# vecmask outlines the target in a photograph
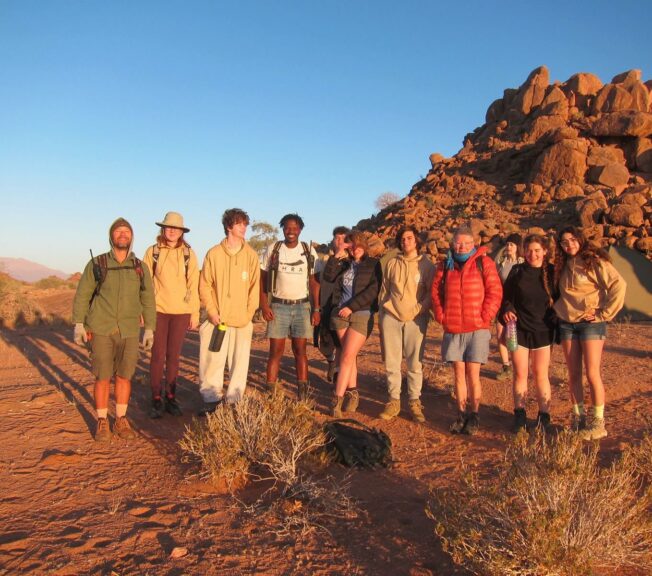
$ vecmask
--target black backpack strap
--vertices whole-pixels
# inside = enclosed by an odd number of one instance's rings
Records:
[[[138,276],[140,281],[140,290],[143,291],[145,290],[144,276],[144,272],[143,265],[141,260],[134,256],[134,266],[133,268]]]
[[[186,283],[188,283],[188,278],[190,255],[191,254],[190,249],[191,248],[189,244],[184,241],[183,246],[184,263]]]
[[[153,246],[152,253],[153,264],[152,265],[152,276],[155,276],[159,257],[160,255],[160,249],[158,243]]]
[[[91,306],[94,300],[99,293],[102,285],[106,278],[108,268],[107,257],[107,253],[99,254],[96,259],[93,259],[93,273],[96,285],[89,301],[89,307]]]
[[[276,241],[274,245],[269,259],[267,263],[267,291],[272,296],[276,289],[277,272],[279,267],[279,254],[282,243],[282,241]]]

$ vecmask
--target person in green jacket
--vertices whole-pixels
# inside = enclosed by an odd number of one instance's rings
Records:
[[[131,388],[131,380],[137,364],[141,318],[144,324],[143,346],[145,350],[151,350],[156,319],[155,299],[151,276],[145,265],[132,253],[133,230],[128,221],[120,217],[110,226],[109,237],[111,251],[92,259],[86,266],[78,285],[73,304],[74,343],[90,346],[92,371],[96,379],[94,397],[97,416],[96,441],[106,442],[111,440],[112,435],[107,416],[111,377],[115,377],[116,419],[114,429],[115,435],[128,439],[135,437],[126,415]]]

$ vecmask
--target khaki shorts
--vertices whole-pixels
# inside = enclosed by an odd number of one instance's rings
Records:
[[[370,313],[370,311],[360,311],[354,312],[347,318],[342,318],[337,315],[339,308],[334,308],[330,320],[330,328],[333,330],[341,330],[350,328],[368,338],[373,331],[374,321],[374,314]]]
[[[139,337],[122,338],[117,334],[108,336],[93,334],[91,341],[91,362],[93,375],[99,380],[109,380],[115,375],[128,380],[132,378],[137,365],[139,348]]]

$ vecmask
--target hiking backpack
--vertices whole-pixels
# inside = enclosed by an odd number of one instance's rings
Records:
[[[330,452],[340,462],[350,467],[366,467],[387,466],[392,462],[391,449],[391,439],[385,432],[368,426],[354,419],[340,419],[331,421],[324,425],[324,430],[329,441]]]
[[[190,256],[190,245],[184,241],[183,244],[183,249],[184,263],[186,282],[188,281],[188,275]],[[160,255],[160,248],[158,243],[153,246],[152,251],[152,260],[153,258],[152,270],[151,272],[153,277],[155,276],[158,262],[158,259]]]
[[[134,256],[134,262],[133,266],[121,266],[109,268],[108,265],[108,253],[100,254],[97,258],[93,257],[92,252],[91,254],[93,265],[93,274],[96,284],[95,288],[89,301],[89,306],[92,304],[95,298],[99,293],[109,270],[121,270],[125,269],[134,270],[140,280],[140,291],[145,290],[143,265],[141,260]]]
[[[276,279],[279,266],[279,254],[283,241],[276,241],[268,262],[267,289],[268,294],[273,294],[276,287]],[[303,250],[303,256],[305,256],[307,264],[307,285],[309,291],[309,281],[310,277],[314,272],[314,257],[311,255],[308,243],[301,241],[300,243]]]

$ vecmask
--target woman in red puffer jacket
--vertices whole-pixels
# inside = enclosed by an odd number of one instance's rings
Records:
[[[444,360],[453,364],[456,396],[459,411],[457,419],[449,428],[452,433],[476,434],[479,427],[478,413],[481,395],[480,366],[487,361],[491,337],[490,326],[500,306],[502,297],[502,285],[494,261],[486,255],[486,247],[476,248],[471,229],[465,225],[455,230],[448,257],[438,265],[432,287],[433,311],[436,321],[443,325],[442,355]]]

